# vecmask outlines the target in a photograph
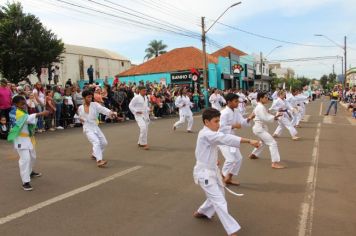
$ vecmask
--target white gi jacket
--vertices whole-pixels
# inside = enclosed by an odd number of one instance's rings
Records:
[[[284,100],[279,97],[272,103],[272,105],[269,110],[277,112],[283,112],[283,116],[287,118],[289,117],[287,112],[288,110],[292,111],[293,109],[293,107],[288,103]]]
[[[199,132],[195,151],[196,163],[193,171],[193,175],[195,183],[197,184],[201,181],[204,181],[205,185],[214,184],[218,183],[223,186],[220,171],[217,165],[218,155],[218,145],[226,145],[239,148],[240,146],[241,138],[236,136],[219,132],[214,132],[204,125],[204,128]]]
[[[111,111],[105,107],[96,102],[91,102],[89,106],[89,113],[86,113],[84,109],[84,105],[79,106],[78,110],[78,114],[80,118],[84,121],[83,124],[83,131],[85,132],[89,130],[94,130],[99,129],[97,121],[98,117],[100,113],[105,115],[108,116],[110,115]]]
[[[190,108],[193,107],[193,103],[190,100],[188,96],[183,96],[185,95],[176,97],[175,104],[175,106],[179,108],[179,115],[182,116],[193,116],[193,114]]]
[[[34,144],[31,138],[30,136],[29,138],[29,133],[28,124],[36,124],[37,122],[36,114],[32,114],[30,115],[29,115],[25,123],[24,124],[20,134],[20,136],[16,137],[14,140],[14,148],[18,150],[27,149],[34,149]]]
[[[254,112],[255,116],[254,120],[255,124],[253,128],[256,132],[258,132],[267,131],[268,129],[266,125],[265,126],[265,122],[273,122],[275,117],[271,114],[268,113],[266,107],[261,103],[259,101],[256,107],[253,112]]]
[[[224,104],[226,104],[226,100],[219,94],[217,94],[213,93],[209,98],[209,99],[210,104],[211,102],[212,108],[214,108],[220,111],[222,108],[221,103]]]
[[[137,95],[131,101],[129,105],[129,108],[132,113],[133,115],[134,113],[135,118],[144,118],[144,120],[149,121],[149,115],[150,111],[149,104],[149,100],[147,96]],[[137,112],[142,112],[142,114],[137,114]]]
[[[234,125],[238,123],[241,124],[242,127],[246,127],[251,125],[247,122],[247,118],[244,118],[241,114],[237,109],[232,110],[230,107],[226,106],[221,112],[220,121],[220,127],[219,132],[221,132],[225,134],[233,134],[234,136],[235,132],[233,128],[232,130],[232,125]]]

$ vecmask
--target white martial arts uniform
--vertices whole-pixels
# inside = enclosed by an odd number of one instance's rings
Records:
[[[239,148],[223,145],[219,146],[219,147],[225,159],[225,161],[222,169],[222,173],[225,177],[229,174],[238,175],[242,162],[242,155]],[[239,111],[236,109],[232,110],[230,107],[226,106],[226,108],[221,111],[220,122],[220,127],[219,132],[226,134],[230,134],[235,135],[235,131],[231,127],[236,124],[240,124],[244,127],[249,126],[249,123],[247,122],[247,118],[243,118]]]
[[[275,91],[274,92],[271,97],[272,97],[273,100],[276,100],[278,97],[278,91],[277,90]]]
[[[30,114],[32,115],[28,115],[28,117],[23,126],[19,136],[14,139],[14,147],[17,152],[19,155],[19,166],[21,179],[23,183],[27,183],[31,181],[30,175],[31,173],[36,160],[35,143],[34,137],[30,137],[29,134],[28,124],[32,124],[33,125],[37,123],[36,114]]]
[[[148,127],[148,126],[150,122],[149,116],[150,110],[149,105],[149,101],[147,96],[137,95],[131,101],[129,105],[129,108],[132,113],[135,117],[135,119],[139,127],[140,131],[138,143],[140,145],[147,145]],[[137,112],[141,112],[143,114],[137,114]]]
[[[192,130],[193,122],[193,114],[191,110],[191,107],[193,107],[193,103],[190,100],[188,96],[183,96],[177,96],[175,102],[175,106],[179,108],[179,115],[180,119],[174,125],[174,127],[178,128],[185,123],[186,118],[188,122],[187,130],[190,131]]]
[[[241,115],[244,116],[246,113],[246,103],[245,105],[246,98],[245,94],[244,94],[241,92],[237,93],[238,97],[239,95],[239,100],[238,109]]]
[[[213,93],[209,98],[209,102],[211,103],[212,108],[214,108],[220,111],[222,110],[222,105],[220,104],[226,104],[226,99],[225,101],[224,97],[219,94],[217,94]]]
[[[198,135],[195,153],[196,159],[196,164],[193,173],[195,183],[200,185],[206,195],[207,200],[202,204],[198,210],[199,213],[205,215],[210,219],[216,212],[228,235],[237,232],[241,227],[233,217],[228,213],[227,204],[225,197],[224,188],[220,171],[217,165],[218,155],[218,145],[227,145],[239,148],[240,144],[241,138],[236,136],[213,131],[204,125],[204,128],[200,131]]]
[[[278,124],[279,124],[274,133],[274,135],[280,136],[282,133],[284,127],[287,128],[290,133],[291,136],[294,137],[297,135],[297,131],[291,123],[289,115],[293,112],[293,107],[288,103],[284,100],[279,97],[273,102],[273,103],[270,109],[272,111],[279,112],[283,112],[283,116],[279,117],[278,120]]]
[[[251,102],[252,107],[255,108],[257,105],[257,92],[251,92],[250,94],[249,92],[248,98]]]
[[[263,104],[259,102],[258,103],[256,107],[253,112],[254,112],[255,116],[254,121],[255,123],[253,127],[253,133],[257,136],[262,140],[262,143],[259,148],[255,148],[252,153],[258,157],[262,152],[265,145],[268,145],[270,151],[272,162],[278,162],[280,161],[280,157],[278,149],[277,143],[273,137],[268,132],[268,128],[265,122],[273,122],[275,117],[267,112],[267,110]]]
[[[303,94],[297,94],[295,97],[294,95],[298,109],[299,112],[298,113],[297,118],[295,122],[295,125],[299,125],[299,124],[301,120],[304,116],[306,108],[306,104],[310,101],[308,101],[309,98]]]
[[[83,123],[83,131],[86,136],[88,140],[92,145],[92,154],[98,162],[103,159],[103,154],[104,150],[108,143],[105,136],[100,129],[98,125],[98,117],[100,113],[108,117],[112,111],[108,109],[96,102],[91,102],[89,106],[89,113],[85,113],[84,105],[79,106],[78,110],[78,114]]]

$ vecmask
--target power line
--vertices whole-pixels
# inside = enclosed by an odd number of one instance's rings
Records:
[[[139,15],[135,14],[109,6],[105,4],[100,3],[93,0],[88,0],[86,1],[91,2],[98,5],[126,14],[140,19],[146,20],[155,24],[163,25],[163,26],[171,28],[184,32],[188,34],[196,35],[200,36],[198,33],[191,31],[185,29],[181,27],[170,23],[161,19],[156,18],[143,13],[124,6],[113,2],[108,0],[104,0],[104,1],[116,6],[123,8],[142,15],[146,16],[147,17],[143,17]]]
[[[269,61],[270,63],[283,62],[296,62],[307,61],[324,60],[328,60],[338,58],[342,58],[339,56],[325,56],[321,57],[315,57],[299,58],[285,59],[277,60],[273,60]]]
[[[130,24],[132,24],[139,27],[145,26],[156,29],[166,32],[175,34],[192,38],[196,38],[198,37],[194,35],[190,35],[182,32],[179,32],[169,29],[159,26],[150,24],[140,21],[116,15],[96,9],[94,9],[89,7],[76,4],[62,0],[56,0],[56,1],[69,5],[79,8],[91,11],[105,15],[107,15],[114,18],[120,19]]]

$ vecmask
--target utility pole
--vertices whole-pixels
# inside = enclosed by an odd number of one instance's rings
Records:
[[[341,67],[342,73],[340,74],[344,75],[344,68],[343,57],[341,57]]]
[[[205,17],[201,17],[202,31],[202,36],[201,41],[202,39],[203,58],[203,85],[205,90],[207,91],[208,87],[207,78],[207,71],[206,54],[206,39],[205,22]]]
[[[344,36],[344,90],[346,87],[346,82],[347,66],[347,51],[346,42],[347,38],[348,37]]]
[[[332,67],[333,68],[332,72],[333,70],[333,74],[335,74],[334,65],[334,63]]]
[[[263,64],[263,55],[261,50],[260,55],[260,70],[261,76],[260,78],[261,82],[260,80],[260,85],[263,89],[262,75],[263,73],[262,74]]]

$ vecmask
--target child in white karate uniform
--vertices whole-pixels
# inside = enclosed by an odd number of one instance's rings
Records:
[[[241,228],[237,221],[229,214],[227,207],[227,203],[225,198],[224,187],[220,171],[217,164],[218,160],[218,145],[226,145],[238,148],[241,143],[248,143],[255,147],[259,147],[259,141],[242,138],[234,135],[219,132],[220,113],[217,109],[209,108],[204,110],[202,116],[204,124],[204,128],[199,132],[195,151],[196,163],[193,173],[195,183],[199,185],[205,193],[207,199],[192,216],[198,218],[211,218],[216,212],[228,235],[233,236],[237,236],[237,231]]]
[[[18,95],[13,98],[13,104],[16,106],[11,110],[10,115],[11,130],[8,136],[8,141],[14,142],[14,147],[17,152],[19,156],[19,166],[21,179],[23,184],[22,186],[25,191],[29,191],[33,190],[33,189],[30,183],[32,177],[39,177],[43,174],[34,172],[33,169],[36,160],[35,141],[34,137],[35,129],[37,121],[37,117],[42,116],[48,116],[50,112],[45,111],[28,115],[27,110],[26,99],[22,96]]]
[[[175,102],[175,106],[179,108],[179,115],[180,119],[173,125],[173,129],[174,131],[186,122],[184,121],[186,120],[188,121],[187,132],[190,133],[192,132],[192,128],[194,119],[193,118],[193,114],[191,110],[191,108],[194,104],[190,101],[190,98],[186,95],[187,91],[187,89],[186,88],[182,88],[179,92],[179,96],[177,96]]]
[[[96,102],[92,102],[93,100],[93,92],[88,90],[83,90],[82,95],[84,102],[78,109],[78,114],[83,125],[83,131],[87,137],[88,141],[93,145],[91,158],[97,162],[97,167],[104,167],[107,163],[107,161],[103,160],[103,154],[104,150],[108,143],[104,135],[100,129],[98,125],[98,118],[99,114],[105,115],[111,118],[117,117],[117,113],[112,111],[108,109]]]

